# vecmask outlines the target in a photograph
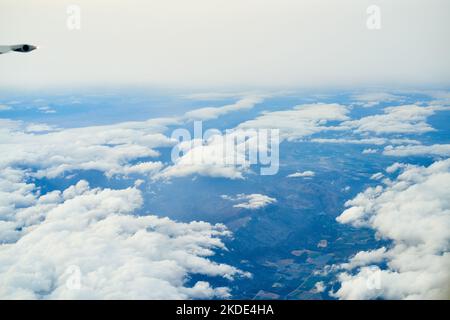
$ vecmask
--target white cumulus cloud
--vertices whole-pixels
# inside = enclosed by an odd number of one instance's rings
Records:
[[[241,208],[253,210],[259,209],[265,207],[270,204],[276,203],[277,200],[266,195],[258,194],[239,194],[234,197],[226,195],[222,195],[222,198],[234,202],[239,202],[232,206],[236,208]]]
[[[162,163],[146,160],[139,163],[129,164],[136,159],[157,157],[159,153],[153,149],[163,146],[169,146],[174,143],[163,134],[166,125],[174,123],[174,119],[154,119],[149,121],[120,123],[114,125],[85,127],[68,129],[56,129],[46,125],[28,124],[20,122],[4,120],[6,126],[0,127],[0,168],[23,166],[33,169],[35,177],[44,177],[53,178],[75,170],[99,170],[110,176],[116,174],[129,174],[133,173],[150,174],[162,168]]]
[[[214,287],[204,280],[188,285],[189,275],[194,274],[231,279],[237,276],[250,276],[231,266],[213,262],[210,258],[216,250],[226,249],[221,239],[231,234],[222,224],[212,225],[205,222],[181,223],[151,215],[137,216],[132,212],[140,207],[143,200],[139,190],[132,188],[118,190],[90,188],[87,182],[81,181],[62,192],[56,191],[40,196],[33,185],[21,182],[21,173],[16,171],[3,171],[0,183],[0,190],[7,198],[2,197],[0,221],[1,238],[0,255],[0,297],[4,299],[173,299],[228,297],[231,291],[226,287]]]
[[[377,134],[396,133],[423,133],[436,130],[426,122],[427,118],[435,113],[435,112],[443,109],[443,107],[435,106],[423,107],[416,105],[403,105],[401,106],[389,107],[384,109],[384,114],[380,114],[367,116],[357,120],[352,120],[344,122],[342,126],[353,130],[358,133],[372,132]]]
[[[342,286],[332,294],[341,299],[374,299],[378,298],[395,299],[448,299],[450,295],[449,287],[450,279],[450,159],[438,161],[428,167],[396,165],[388,171],[394,172],[401,168],[405,170],[393,181],[385,180],[386,185],[367,189],[346,203],[347,209],[337,218],[338,222],[352,225],[356,227],[369,227],[376,231],[377,237],[392,241],[389,246],[366,252],[358,252],[344,267],[349,270],[357,268],[353,273],[346,271],[339,274],[338,279]],[[386,267],[379,266],[379,262],[384,262]]]

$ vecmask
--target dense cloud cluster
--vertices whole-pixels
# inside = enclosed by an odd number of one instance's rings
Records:
[[[154,160],[160,153],[155,149],[174,146],[177,142],[165,135],[168,126],[181,125],[194,120],[208,120],[228,113],[251,108],[256,104],[263,101],[262,97],[254,95],[242,98],[233,104],[217,107],[211,107],[192,110],[179,117],[150,119],[146,121],[125,122],[112,125],[95,126],[69,129],[61,129],[42,124],[25,123],[6,119],[0,119],[0,143],[2,147],[0,162],[0,168],[25,166],[33,170],[33,176],[39,178],[54,178],[78,170],[99,170],[109,177],[117,175],[128,176],[133,174],[163,177],[174,177],[197,173],[213,176],[241,177],[241,171],[237,168],[243,164],[242,157],[226,168],[210,168],[209,164],[217,161],[211,156],[217,150],[215,142],[206,148],[205,155],[206,162],[200,163],[194,154],[194,159],[193,168],[186,168],[184,164],[190,155],[177,163],[175,168],[168,168],[164,173],[157,175],[165,166],[162,162]],[[194,149],[191,153],[198,154],[200,150],[203,157],[204,150]],[[236,152],[241,153],[245,145],[241,145]]]
[[[0,249],[0,297],[10,299],[66,299],[120,299],[124,298],[145,299],[169,299],[227,297],[230,293],[227,287],[214,288],[208,282],[200,281],[189,285],[187,281],[190,274],[201,274],[213,277],[217,276],[231,279],[236,276],[249,276],[232,266],[212,262],[208,257],[213,255],[215,249],[226,249],[220,238],[231,235],[222,224],[213,225],[203,222],[181,223],[151,215],[136,216],[131,213],[142,204],[141,192],[135,188],[118,190],[90,188],[87,182],[82,180],[62,192],[56,190],[40,197],[34,186],[20,181],[20,172],[3,172],[0,184],[2,195],[7,194],[9,198],[2,197],[0,232],[2,245]]]
[[[98,170],[109,176],[117,174],[125,175],[136,172],[143,174],[148,174],[159,170],[162,166],[161,162],[147,161],[136,164],[130,164],[133,160],[140,159],[154,158],[160,154],[153,148],[172,145],[173,143],[170,139],[161,133],[165,130],[165,126],[174,123],[174,119],[156,119],[147,121],[122,123],[114,125],[86,127],[60,130],[56,129],[42,128],[37,132],[35,127],[32,133],[29,127],[20,122],[11,121],[0,129],[0,141],[2,148],[0,163],[0,168],[23,166],[35,170],[34,176],[53,178],[75,170]]]
[[[82,180],[66,189],[51,191],[44,194],[32,181],[44,178],[50,179],[81,170],[97,170],[110,177],[114,175],[124,176],[133,175],[146,176],[155,174],[164,167],[160,161],[139,160],[159,157],[157,148],[171,146],[175,143],[164,134],[168,126],[185,121],[186,117],[181,117],[134,122],[125,122],[114,125],[61,129],[41,124],[32,124],[19,121],[1,120],[0,139],[1,146],[0,175],[0,297],[5,298],[48,299],[77,298],[111,299],[116,298],[161,299],[228,297],[231,291],[226,287],[214,287],[204,280],[189,284],[190,275],[194,274],[231,279],[237,276],[250,276],[230,265],[216,263],[209,259],[217,250],[226,249],[221,239],[230,235],[225,226],[201,222],[181,223],[152,215],[136,216],[132,213],[142,205],[142,194],[137,188],[143,180],[136,180],[135,187],[117,190],[96,188],[92,189],[86,181]]]
[[[359,252],[347,263],[340,266],[349,271],[341,272],[338,277],[342,287],[333,294],[340,299],[373,299],[377,298],[396,299],[445,299],[450,297],[449,285],[450,281],[450,201],[450,159],[433,163],[428,167],[398,164],[389,168],[389,173],[404,169],[394,181],[385,180],[386,185],[369,188],[346,203],[348,208],[337,218],[338,222],[352,225],[356,227],[369,227],[376,231],[377,237],[391,241],[391,245],[370,251]],[[387,267],[379,266],[382,261]],[[358,267],[356,272],[348,272]]]

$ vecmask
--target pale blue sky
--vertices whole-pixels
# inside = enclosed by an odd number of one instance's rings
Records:
[[[450,18],[450,2],[445,0],[396,0],[392,1],[370,0],[320,0],[308,1],[286,0],[163,0],[97,1],[2,0],[0,4],[0,45],[27,42],[39,45],[40,49],[27,55],[13,54],[3,55],[0,60],[0,86],[26,88],[65,86],[137,85],[175,87],[262,87],[281,88],[290,87],[359,86],[379,84],[390,86],[418,84],[439,85],[450,83]],[[366,25],[368,6],[376,4],[381,9],[381,30],[369,30]],[[67,28],[67,7],[72,4],[78,5],[81,10],[81,27],[78,31]]]

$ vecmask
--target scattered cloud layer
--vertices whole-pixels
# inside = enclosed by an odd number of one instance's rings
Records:
[[[338,222],[352,225],[357,228],[366,227],[374,229],[379,238],[392,241],[388,247],[384,246],[375,250],[359,252],[342,267],[348,270],[339,274],[338,279],[342,285],[333,295],[341,299],[374,299],[378,298],[395,299],[448,299],[450,295],[448,284],[450,283],[450,255],[449,251],[450,241],[450,159],[442,161],[438,161],[427,167],[395,165],[388,170],[392,173],[403,167],[404,171],[393,181],[385,180],[385,185],[367,189],[346,203],[347,209],[337,218]],[[356,272],[348,272],[356,268]],[[382,266],[381,262],[385,263],[386,267]]]
[[[340,130],[340,128],[334,125],[328,125],[330,122],[348,120],[348,115],[349,110],[346,106],[334,103],[328,104],[318,103],[316,104],[309,104],[299,105],[290,110],[270,112],[267,112],[257,118],[241,123],[237,128],[244,129],[265,129],[270,128],[279,129],[281,137],[290,141],[299,139],[320,132],[330,130]]]
[[[248,109],[263,100],[259,97],[245,97],[233,104],[220,107],[193,110],[181,117],[69,129],[61,129],[48,125],[0,119],[0,283],[0,296],[7,298],[196,298],[228,297],[231,291],[225,287],[214,288],[206,281],[188,284],[189,276],[194,273],[227,278],[249,275],[229,265],[213,263],[210,258],[217,249],[225,249],[222,238],[231,235],[224,226],[200,222],[182,223],[154,216],[136,216],[132,213],[143,204],[138,186],[143,182],[137,179],[135,187],[121,190],[91,188],[87,182],[81,181],[65,190],[55,191],[43,195],[28,179],[55,178],[77,170],[98,170],[109,176],[150,175],[154,179],[180,177],[195,174],[241,180],[250,169],[246,154],[249,146],[251,152],[257,150],[258,135],[255,129],[280,128],[282,140],[297,141],[317,133],[332,131],[359,133],[364,138],[318,138],[309,140],[316,143],[393,144],[384,148],[383,154],[390,156],[428,155],[449,157],[449,144],[422,146],[417,140],[366,136],[372,134],[403,133],[422,133],[435,130],[427,123],[427,118],[443,107],[402,106],[385,108],[382,114],[350,120],[348,107],[338,104],[305,104],[286,111],[267,112],[234,128],[230,135],[242,142],[229,153],[224,153],[226,141],[220,132],[203,141],[187,141],[179,147],[184,154],[173,165],[147,160],[159,157],[158,147],[174,146],[174,141],[165,135],[168,126],[182,124],[186,121],[213,119],[231,112]],[[392,245],[358,253],[347,262],[339,266],[341,287],[334,295],[342,299],[363,298],[440,298],[449,296],[448,288],[441,285],[448,283],[449,257],[449,160],[438,162],[427,168],[395,164],[385,170],[390,174],[404,170],[393,182],[379,172],[371,177],[386,185],[368,189],[347,203],[348,209],[338,217],[338,222],[375,229],[378,237],[392,241]],[[261,194],[239,194],[235,196],[222,195],[236,208],[258,210],[278,201],[274,198]],[[78,267],[81,274],[81,287],[75,290],[67,286],[72,266]],[[290,173],[289,178],[315,176],[313,171]],[[380,280],[375,289],[369,284],[374,278]],[[316,286],[317,293],[325,290],[324,284]]]
[[[194,274],[231,279],[237,276],[250,276],[230,265],[216,263],[208,258],[217,250],[226,250],[221,239],[231,235],[223,225],[213,225],[203,222],[182,223],[155,216],[137,216],[132,213],[142,205],[142,197],[138,187],[143,180],[136,180],[135,187],[119,190],[92,188],[83,180],[65,190],[49,192],[43,195],[29,179],[55,178],[77,170],[98,170],[108,176],[153,175],[162,170],[163,164],[158,161],[139,160],[159,157],[157,148],[171,146],[175,143],[163,134],[169,125],[180,124],[185,118],[181,117],[68,129],[61,129],[42,124],[34,124],[2,119],[0,130],[1,155],[0,160],[0,262],[0,294],[3,298],[48,299],[93,299],[135,298],[140,299],[169,299],[227,297],[231,294],[228,287],[214,287],[205,281],[189,284],[190,275]],[[74,269],[80,277],[81,287],[73,289],[69,287]],[[256,207],[257,199],[251,198],[250,202]]]
[[[351,97],[353,100],[358,101],[354,104],[359,105],[360,105],[364,107],[373,107],[385,102],[394,102],[401,101],[405,98],[404,97],[390,93],[386,92],[366,92],[368,93],[363,93],[355,94]]]
[[[249,155],[254,155],[263,153],[275,155],[277,151],[272,147],[277,147],[278,139],[267,139],[268,144],[261,143],[260,129],[279,129],[279,139],[296,140],[318,132],[330,130],[341,130],[335,126],[327,126],[327,122],[347,120],[348,107],[337,104],[320,104],[312,104],[300,105],[290,110],[265,113],[252,120],[246,121],[223,134],[219,132],[212,135],[205,141],[185,141],[179,145],[179,150],[183,154],[174,163],[155,175],[155,178],[168,179],[175,177],[182,177],[196,174],[214,177],[224,177],[232,179],[243,179],[243,173],[248,171],[250,167]],[[237,141],[236,146],[233,145],[233,141]]]
[[[443,108],[436,106],[423,107],[416,105],[401,105],[403,106],[389,107],[384,109],[384,114],[379,115],[367,116],[360,119],[347,121],[342,124],[343,126],[353,130],[358,133],[362,133],[369,132],[377,134],[396,133],[410,133],[419,134],[435,130],[426,121],[428,117],[432,115],[437,111]]]
[[[450,157],[450,144],[436,144],[432,145],[418,145],[396,146],[386,146],[383,151],[383,154],[389,156],[403,157],[412,156],[417,156],[426,155],[435,156]]]
[[[181,125],[195,119],[206,120],[216,118],[231,112],[251,108],[256,104],[262,101],[262,96],[251,96],[242,98],[235,103],[221,107],[196,109],[178,117],[168,118],[156,118],[145,121],[125,122],[112,125],[96,126],[67,129],[61,129],[43,124],[27,123],[5,119],[0,119],[0,142],[2,146],[0,162],[0,168],[21,166],[25,165],[32,169],[34,177],[41,177],[54,178],[76,170],[97,170],[103,172],[109,177],[116,175],[157,175],[164,167],[163,163],[154,159],[160,155],[156,148],[173,146],[176,142],[165,135],[168,126]],[[183,166],[186,157],[158,177],[174,177],[197,173],[213,176],[222,176],[236,178],[241,178],[242,174],[239,168],[244,162],[239,160],[235,166],[224,168],[220,166],[210,166],[217,160],[213,157],[204,163],[195,163],[189,167]],[[207,155],[211,156],[217,148],[215,141],[209,146],[205,147]],[[194,149],[190,154],[197,154],[205,150]],[[239,153],[244,144],[235,151]],[[239,137],[240,132],[234,134]],[[51,110],[45,108],[44,112]]]
[[[60,129],[44,124],[28,124],[18,121],[1,119],[0,140],[2,150],[1,167],[12,167],[25,165],[33,169],[33,176],[53,178],[77,170],[97,170],[103,172],[108,176],[141,174],[150,175],[157,179],[169,179],[197,174],[206,176],[242,179],[244,173],[249,171],[248,153],[264,152],[258,142],[258,129],[280,129],[280,140],[300,140],[318,133],[333,131],[346,132],[351,131],[352,134],[425,132],[434,130],[426,121],[427,117],[442,109],[438,106],[424,107],[414,105],[385,108],[384,114],[365,117],[357,120],[349,120],[349,107],[338,104],[326,104],[322,103],[299,105],[290,110],[266,112],[254,119],[243,122],[227,134],[240,141],[236,147],[227,148],[227,137],[220,132],[199,143],[188,141],[178,147],[184,153],[171,165],[164,164],[156,159],[159,155],[158,148],[173,146],[176,142],[164,134],[168,126],[185,124],[195,119],[212,119],[231,112],[250,108],[262,101],[264,94],[243,97],[235,103],[220,107],[195,109],[179,117],[152,119],[146,121],[121,123],[113,125],[66,129]],[[309,141],[320,143],[339,143],[384,145],[382,144],[421,144],[416,140],[408,139],[364,136],[344,138],[314,138]],[[406,147],[386,148],[384,152],[388,154],[403,152]],[[271,146],[267,146],[267,152],[272,151]],[[422,150],[418,145],[414,150]]]
[[[162,133],[167,125],[174,120],[157,119],[147,121],[122,123],[115,125],[86,127],[70,129],[53,130],[45,126],[33,126],[30,133],[30,126],[25,127],[21,122],[10,122],[9,125],[0,129],[0,142],[2,146],[0,162],[0,168],[24,166],[35,170],[34,176],[53,178],[75,170],[99,170],[109,176],[120,174],[124,175],[135,172],[145,173],[149,174],[160,169],[163,165],[159,162],[146,161],[131,165],[132,161],[144,158],[154,158],[160,154],[153,148],[164,146],[169,146],[174,143]]]

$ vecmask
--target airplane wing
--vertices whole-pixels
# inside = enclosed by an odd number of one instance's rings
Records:
[[[16,45],[0,45],[0,54],[3,54],[11,51],[20,52],[29,52],[34,50],[38,48],[37,47],[33,45],[27,44],[20,44]]]
[[[11,47],[10,46],[6,46],[2,45],[0,47],[0,54],[3,54],[8,52],[11,51]]]

